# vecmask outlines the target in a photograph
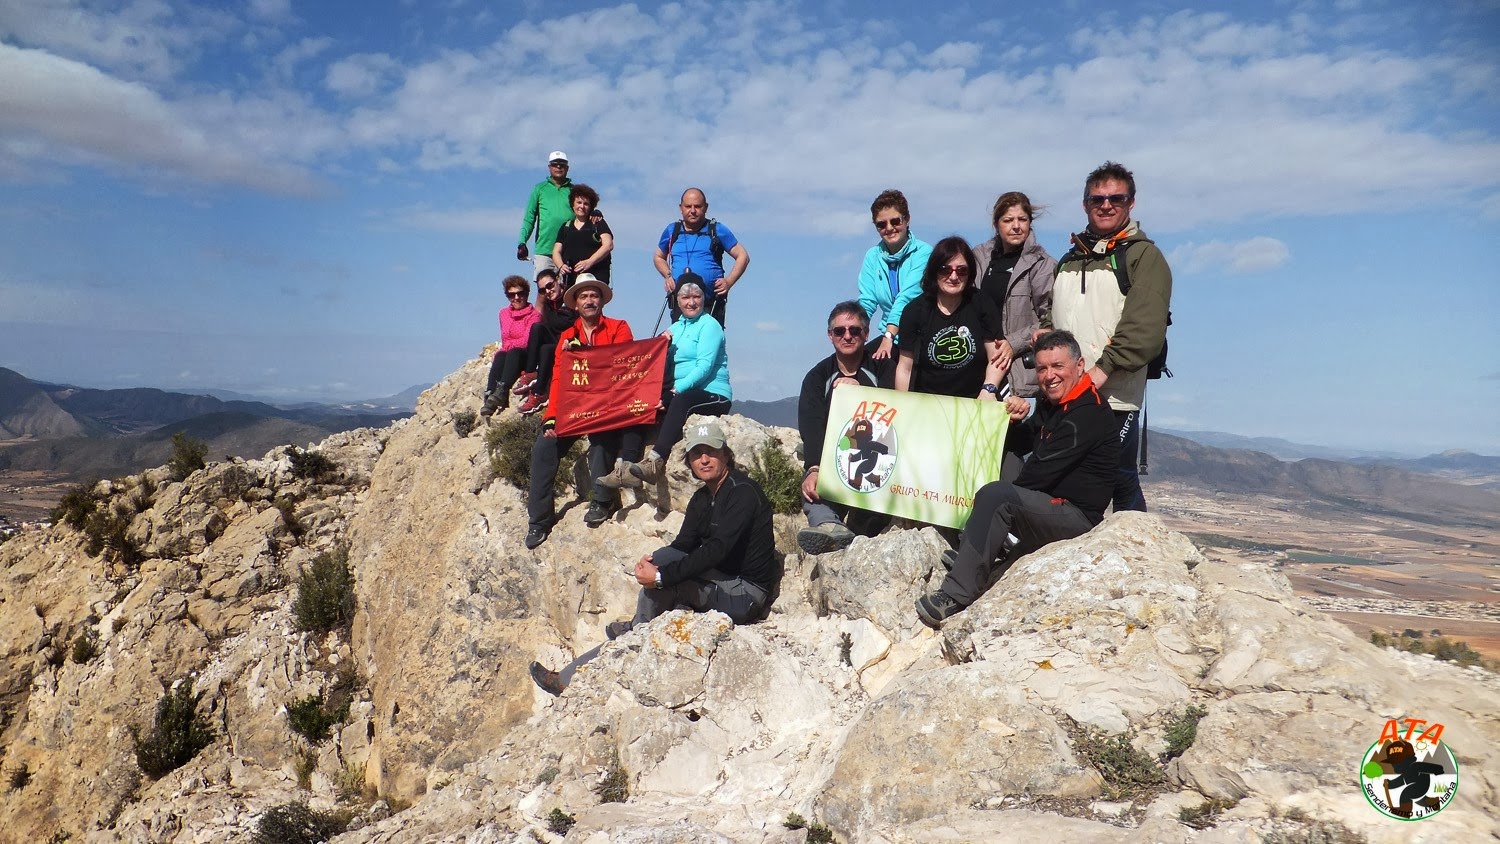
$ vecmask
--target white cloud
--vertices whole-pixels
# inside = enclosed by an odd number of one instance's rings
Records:
[[[328,67],[324,82],[326,88],[335,93],[350,97],[367,97],[379,90],[397,67],[396,63],[390,56],[383,54],[356,54],[335,62]]]
[[[303,38],[296,43],[283,49],[273,60],[273,65],[283,77],[290,77],[298,65],[321,54],[334,44],[334,39],[329,37]]]
[[[756,330],[763,333],[779,333],[783,330],[780,322],[770,321],[760,321],[753,324]]]
[[[216,9],[187,7],[176,11],[164,0],[135,0],[121,4],[109,13],[96,10],[95,5],[55,0],[8,0],[0,5],[0,37],[47,49],[64,56],[80,59],[131,78],[164,80],[179,72],[186,63],[196,58],[202,46],[226,38],[238,25],[232,15]]]
[[[251,17],[270,22],[281,22],[291,19],[291,5],[290,0],[250,0],[247,7]]]
[[[1258,236],[1241,241],[1212,241],[1201,243],[1187,243],[1171,251],[1169,262],[1173,268],[1186,272],[1239,274],[1261,272],[1283,266],[1290,258],[1290,251],[1283,241],[1268,237]]]
[[[512,234],[518,229],[522,214],[521,209],[489,209],[483,208],[439,210],[421,206],[397,210],[389,215],[388,221],[401,228],[446,232],[496,234],[503,233]]]

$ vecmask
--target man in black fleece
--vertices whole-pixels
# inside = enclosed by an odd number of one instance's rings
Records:
[[[1012,422],[1006,438],[1006,450],[1017,453],[1031,452],[1015,482],[995,481],[979,489],[951,569],[939,590],[917,599],[917,613],[924,623],[936,629],[947,618],[971,605],[988,587],[996,560],[1012,559],[1053,542],[1082,535],[1102,521],[1103,511],[1111,502],[1118,461],[1118,431],[1111,408],[1102,401],[1087,374],[1088,367],[1077,341],[1068,331],[1051,331],[1040,336],[1034,345],[1040,394],[1035,413],[1025,418],[1030,408],[1025,400],[1012,396],[1006,399]]]
[[[736,625],[763,619],[780,584],[781,566],[775,547],[770,503],[758,485],[735,466],[734,457],[719,423],[710,421],[687,427],[686,460],[694,476],[704,484],[690,499],[679,535],[671,544],[643,557],[634,564],[634,577],[641,587],[634,619],[607,624],[605,633],[611,640],[681,605],[699,612],[715,610],[725,613]],[[530,671],[535,682],[545,691],[555,695],[566,689],[578,667],[593,659],[599,651],[597,647],[580,656],[560,672],[552,672],[533,661]]]

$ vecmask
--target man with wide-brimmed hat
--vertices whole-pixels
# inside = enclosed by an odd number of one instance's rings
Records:
[[[541,435],[533,447],[528,504],[529,523],[525,543],[529,550],[545,541],[555,521],[553,485],[561,458],[580,436],[559,436],[555,433],[561,378],[553,378]],[[558,362],[554,364],[554,372],[561,372],[561,354],[570,349],[630,342],[634,339],[627,321],[604,316],[603,308],[612,298],[612,289],[589,273],[582,273],[566,294],[566,301],[578,314],[574,324],[563,332],[557,345]],[[598,479],[609,472],[619,457],[632,461],[639,459],[643,438],[640,426],[590,434],[589,462],[590,476],[594,483],[584,523],[594,528],[612,516],[616,506],[615,493],[598,485]]]

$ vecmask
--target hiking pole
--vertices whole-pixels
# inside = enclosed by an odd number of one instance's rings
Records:
[[[664,299],[661,310],[659,313],[651,336],[656,336],[660,331],[660,323],[667,310],[669,304],[671,300],[671,294],[667,294],[667,297]]]

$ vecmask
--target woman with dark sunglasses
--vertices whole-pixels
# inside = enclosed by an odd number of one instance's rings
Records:
[[[511,388],[523,370],[531,329],[540,320],[540,312],[529,303],[530,282],[516,274],[503,279],[503,287],[509,304],[498,313],[502,348],[495,353],[488,375],[481,414],[487,417],[508,406]]]
[[[920,279],[932,249],[930,245],[910,235],[910,207],[901,191],[890,188],[878,195],[871,206],[872,221],[881,240],[867,251],[859,276],[859,302],[874,325],[884,326],[879,341],[871,344],[873,357],[878,360],[891,357],[895,346],[902,313],[907,304],[920,293]],[[877,310],[882,317],[877,322]]]
[[[564,292],[557,271],[551,268],[540,271],[537,279],[539,295],[539,320],[531,329],[526,352],[526,371],[522,373],[513,392],[526,397],[518,408],[519,412],[528,415],[541,410],[546,404],[550,386],[551,371],[557,343],[561,335],[577,318],[577,312],[564,303]]]
[[[946,237],[935,245],[920,282],[921,294],[903,310],[900,328],[900,348],[895,377],[895,389],[952,396],[999,400],[1011,356],[1000,346],[1003,336],[1001,315],[987,296],[975,295],[976,259],[963,237]]]
[[[1022,358],[1031,352],[1031,339],[1051,313],[1052,289],[1057,263],[1037,241],[1031,224],[1038,212],[1024,193],[1012,191],[1001,195],[992,208],[992,224],[997,236],[975,247],[978,289],[1000,309],[1004,333],[1001,350],[1012,357],[1008,377],[1012,392],[1026,398],[1036,395],[1038,390],[1035,369],[1023,366]]]

